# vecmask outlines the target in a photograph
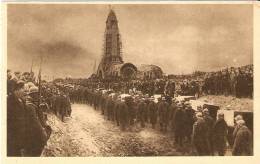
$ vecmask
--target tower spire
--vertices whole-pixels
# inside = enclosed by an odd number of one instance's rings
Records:
[[[111,6],[110,4],[109,7],[109,13],[106,22],[106,27],[104,36],[104,40],[103,55],[97,71],[98,72],[98,76],[102,76],[103,77],[110,73],[109,72],[108,69],[113,65],[121,64],[124,63],[123,60],[121,51],[122,47],[121,38],[119,31],[118,22],[116,15]]]

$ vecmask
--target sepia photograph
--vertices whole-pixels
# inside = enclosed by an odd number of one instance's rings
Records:
[[[6,136],[6,157],[123,157],[188,156],[254,156],[254,149],[254,31],[254,6],[250,4],[119,4],[112,3],[80,4],[66,4],[6,4],[6,26],[7,66],[6,98]]]

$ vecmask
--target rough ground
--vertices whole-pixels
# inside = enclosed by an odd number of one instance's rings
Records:
[[[253,99],[247,98],[238,98],[230,96],[223,96],[207,95],[209,96],[204,96],[199,98],[199,100],[210,102],[219,106],[220,106],[220,109],[223,109],[227,107],[228,105],[231,110],[248,111],[253,111]]]
[[[61,122],[57,117],[51,114],[48,117],[48,124],[52,126],[53,132],[41,156],[113,156],[154,156],[158,155],[163,156],[188,155],[183,149],[181,154],[179,149],[177,152],[174,140],[171,133],[162,133],[157,130],[154,130],[148,127],[144,129],[137,128],[122,132],[119,127],[112,122],[105,119],[100,113],[100,111],[96,111],[87,105],[79,104],[72,104],[72,117],[65,120],[65,123]]]
[[[174,138],[172,133],[163,133],[158,130],[154,130],[149,127],[144,128],[136,127],[123,131],[113,122],[106,120],[100,112],[87,105],[81,104],[72,104],[72,117],[66,118],[65,123],[61,122],[59,118],[52,114],[48,114],[48,124],[52,126],[53,132],[41,156],[82,156],[80,157],[89,156],[169,156],[188,155],[192,155],[190,148],[191,146],[186,143],[183,149],[181,149],[174,145]],[[246,98],[239,99],[229,96],[205,96],[200,98],[200,100],[211,102],[223,108],[229,105],[231,110],[244,110],[253,111],[253,100]],[[226,155],[231,155],[228,149]]]

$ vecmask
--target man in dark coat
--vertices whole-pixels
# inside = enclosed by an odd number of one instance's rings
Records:
[[[60,95],[59,99],[60,103],[59,101],[60,105],[59,110],[60,117],[61,115],[61,119],[64,123],[64,119],[67,113],[68,106],[67,99],[65,94],[61,94],[63,95]]]
[[[186,108],[185,106],[184,115],[184,127],[183,125],[184,131],[184,135],[187,139],[190,144],[191,142],[191,138],[192,132],[194,121],[194,113],[195,113],[191,106],[188,104]]]
[[[201,114],[200,112],[196,114],[196,119],[197,119],[193,126],[192,142],[198,154],[198,155],[203,156],[211,154],[209,152],[208,140],[207,133],[206,134],[208,128],[206,123],[203,117],[202,112]]]
[[[235,136],[235,138],[232,153],[232,155],[237,156],[247,156],[252,155],[252,134],[251,132],[245,124],[245,122],[244,120],[241,120],[237,121],[237,123],[238,128]]]
[[[218,118],[215,124],[214,123],[213,132],[213,140],[214,150],[216,150],[217,151],[219,156],[223,156],[225,155],[226,145],[226,140],[228,129],[228,127],[226,121],[224,119],[224,115],[223,113],[219,113],[218,116]]]
[[[166,101],[165,97],[162,97],[162,101],[158,104],[158,113],[160,126],[160,130],[166,132],[167,130],[167,128],[169,120],[169,105]]]
[[[174,125],[175,119],[174,121],[177,108],[177,105],[175,100],[174,100],[169,107],[169,113],[170,111],[169,118],[169,122],[171,125],[171,130],[174,131]]]
[[[175,143],[178,144],[180,146],[182,146],[183,143],[182,143],[184,135],[184,130],[183,126],[185,126],[184,123],[185,123],[184,116],[185,118],[184,114],[184,110],[182,106],[183,105],[178,104],[174,119],[174,127]]]
[[[117,126],[121,125],[120,124],[120,105],[121,101],[120,103],[120,98],[117,97],[116,101],[115,99],[115,103],[114,110],[115,108],[114,112],[114,116]]]
[[[152,128],[155,129],[155,126],[157,122],[157,106],[155,102],[154,101],[154,97],[151,97],[150,100],[148,107],[150,119],[150,123],[152,124]]]
[[[134,124],[135,111],[134,110],[134,100],[132,96],[129,96],[125,98],[125,104],[126,104],[128,108],[128,112],[129,124],[132,125]]]
[[[138,120],[139,120],[141,124],[141,128],[142,126],[144,129],[145,125],[145,118],[146,112],[145,114],[147,106],[145,102],[144,101],[146,100],[143,99],[142,98],[138,104],[138,110],[137,108],[138,116]]]
[[[209,143],[209,147],[210,155],[214,155],[213,142],[213,127],[215,123],[214,122],[213,118],[211,117],[207,108],[206,107],[203,111],[203,117],[207,125],[207,132],[204,132],[208,134],[207,135]]]
[[[107,112],[106,116],[107,114],[107,119],[110,120],[112,120],[112,116],[113,104],[112,97],[111,96],[107,98],[106,108],[105,106]]]
[[[26,128],[27,126],[26,133],[26,137],[25,156],[40,156],[45,144],[46,144],[48,136],[44,127],[39,120],[40,120],[38,113],[38,106],[37,108],[38,100],[38,89],[37,87],[33,87],[31,88],[30,88],[28,100],[27,98],[26,103]]]
[[[123,98],[119,104],[119,119],[120,125],[122,130],[125,130],[127,128],[128,124],[129,115],[128,114],[128,108],[126,104],[124,99]]]
[[[23,156],[22,151],[25,147],[25,143],[26,139],[25,137],[26,133],[26,115],[25,102],[22,97],[20,97],[21,93],[23,93],[23,84],[20,85],[15,82],[10,80],[7,85],[8,85],[8,89],[7,106],[7,156]],[[13,86],[11,88],[9,85]]]

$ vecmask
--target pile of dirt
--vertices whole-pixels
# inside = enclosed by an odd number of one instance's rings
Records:
[[[253,99],[247,98],[237,98],[232,96],[214,95],[208,95],[206,96],[200,97],[199,100],[209,102],[214,104],[220,106],[220,110],[221,109],[229,108],[230,110],[247,111],[253,111]]]

